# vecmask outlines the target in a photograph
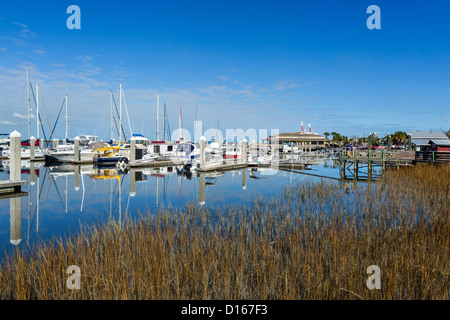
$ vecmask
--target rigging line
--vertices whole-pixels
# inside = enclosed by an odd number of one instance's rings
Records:
[[[43,106],[45,116],[49,130],[50,132],[51,130],[48,118],[46,111],[45,104],[44,106],[44,101],[42,97],[42,94],[41,96],[42,108]],[[50,138],[53,139],[53,136],[51,132],[50,133]],[[39,100],[39,97],[38,98]]]
[[[40,189],[41,190],[36,190],[37,193],[39,191],[38,198],[35,208],[35,212],[34,213],[32,222],[31,227],[33,226],[34,219],[36,218],[37,210],[38,205],[39,205],[42,192],[42,190],[46,180],[45,180],[48,170],[45,170],[45,173],[43,178],[43,182],[40,188]]]
[[[111,215],[113,216],[113,214],[117,205],[118,200],[119,196],[118,192],[116,193],[117,188],[119,183],[121,182],[117,181],[116,182],[116,183],[114,187],[113,193],[115,194],[115,198],[113,207]]]
[[[38,119],[40,123],[41,127],[44,137],[44,143],[47,139],[44,128],[42,122],[42,120],[39,114],[38,115],[37,114],[38,118]],[[33,87],[32,86],[30,81],[30,86],[33,97],[34,102],[37,107],[37,102]]]
[[[42,209],[42,213],[40,218],[41,221],[37,221],[37,223],[41,224],[39,223],[42,221],[42,218],[46,204],[48,197],[48,193],[49,195],[50,188],[52,181],[50,181],[47,192],[46,196]]]
[[[117,134],[118,136],[119,134],[119,132],[117,123],[115,117],[113,117],[114,127],[115,131]]]
[[[171,141],[170,123],[169,122],[168,116],[166,110],[166,105],[164,105],[165,110],[165,114],[167,125],[166,124],[168,131],[167,129],[168,133],[168,140]]]
[[[130,120],[128,112],[128,110],[124,94],[123,89],[122,91],[122,95],[125,107],[125,109],[128,121],[130,132],[130,136],[132,136],[132,132],[133,132],[131,127]]]
[[[118,126],[119,127],[116,120],[116,116],[115,118],[113,114],[112,117],[112,118],[114,125],[115,132],[116,132],[118,136],[119,134],[119,130]],[[112,102],[114,102],[115,108],[117,113],[118,113],[117,111],[117,107],[115,103],[114,97],[112,91],[113,90],[110,90],[111,94]]]
[[[65,103],[65,100],[63,100],[63,102],[60,108],[60,111],[59,112],[53,128],[51,132],[53,134],[54,131],[58,122],[60,115],[62,111],[63,107]]]
[[[64,204],[63,200],[59,191],[59,189],[56,182],[54,177],[52,176],[54,175],[51,175],[53,182],[54,180],[55,187],[56,189],[62,204],[63,208],[66,209]]]
[[[114,188],[112,192],[113,195],[116,195],[115,200],[115,201],[114,205],[111,204],[111,208],[110,217],[113,216],[114,208],[115,208],[115,204],[117,201],[116,189],[117,189],[118,182],[116,179],[114,186]],[[112,204],[112,196],[111,198],[111,202]]]
[[[116,120],[116,116],[115,118],[113,114],[112,116],[112,120],[114,124],[114,127],[115,131],[119,137],[119,130],[118,126],[119,127]],[[117,113],[117,107],[115,103],[114,97],[112,91],[113,90],[110,90],[111,94],[111,98],[112,98],[111,102],[114,102],[115,108]]]
[[[117,106],[113,93],[112,95],[113,101],[117,115],[117,118],[120,118],[119,112]],[[123,128],[123,125],[121,125],[119,129],[119,130],[121,129],[123,134],[125,138],[126,141],[126,139],[125,132]],[[117,127],[119,127],[118,125]],[[112,91],[111,92],[112,94]]]
[[[114,189],[113,193],[116,193],[117,187],[121,187],[122,185],[123,180],[120,173],[119,174],[121,179],[119,180],[121,181],[117,181]],[[113,209],[115,212],[114,207],[115,209],[118,205],[119,197],[120,196],[118,191],[115,198]],[[119,185],[120,183],[120,186]]]
[[[127,206],[126,205],[125,216],[125,220],[127,219],[128,215],[129,202],[130,202],[131,195],[129,193],[128,197]]]

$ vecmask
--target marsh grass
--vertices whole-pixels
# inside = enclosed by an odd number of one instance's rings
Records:
[[[450,166],[427,166],[388,171],[384,182],[364,185],[348,196],[337,182],[306,182],[288,187],[270,198],[256,198],[251,206],[227,207],[215,210],[202,209],[190,205],[182,211],[163,211],[153,215],[148,214],[134,220],[128,219],[122,226],[114,222],[92,228],[83,227],[80,233],[63,240],[49,241],[28,252],[17,250],[0,266],[0,298],[5,299],[449,299],[449,246],[450,242],[449,203]],[[78,265],[81,270],[81,290],[69,290],[66,285],[67,277],[66,270],[69,265]],[[366,270],[372,264],[381,268],[381,290],[369,290],[366,285],[368,277]]]

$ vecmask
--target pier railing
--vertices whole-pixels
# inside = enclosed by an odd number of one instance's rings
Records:
[[[415,154],[415,161],[418,162],[441,163],[442,162],[450,163],[450,151],[416,151]]]

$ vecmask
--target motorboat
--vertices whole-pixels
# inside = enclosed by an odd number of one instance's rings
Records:
[[[31,153],[30,149],[25,147],[21,147],[21,158],[24,159],[29,159],[30,157]],[[47,149],[43,149],[37,148],[35,150],[35,157],[37,158],[41,158],[45,157],[46,154],[47,156]],[[2,156],[5,157],[10,157],[10,148],[8,147],[2,149]]]
[[[64,163],[66,162],[70,162],[74,161],[74,145],[68,144],[62,144],[64,145],[59,145],[47,154],[45,156],[45,162],[47,163],[60,162]],[[80,157],[80,161],[87,161],[92,160],[93,156],[93,148],[81,148],[79,151]]]

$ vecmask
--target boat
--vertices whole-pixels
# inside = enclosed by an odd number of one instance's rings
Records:
[[[25,147],[21,147],[20,151],[21,153],[21,159],[29,159],[30,157],[30,149]],[[45,149],[40,149],[36,148],[35,151],[35,158],[44,158],[47,154],[47,150]],[[4,147],[6,148],[3,148],[1,156],[10,158],[10,149],[9,147]]]
[[[45,156],[45,162],[48,163],[59,162],[63,163],[70,162],[74,161],[74,145],[64,144],[63,145],[59,145],[47,154]],[[79,151],[80,157],[80,161],[87,161],[92,160],[93,155],[92,153],[92,149],[86,148],[81,148]]]
[[[187,141],[185,142],[177,143],[175,151],[171,156],[170,159],[172,160],[186,162],[186,161],[195,160],[200,158],[200,148],[198,143],[195,143]]]
[[[98,136],[92,135],[87,135],[83,134],[83,135],[76,136],[75,139],[78,138],[80,146],[88,146],[88,145],[99,141],[98,138]]]
[[[158,156],[164,158],[169,158],[174,154],[176,149],[177,143],[169,141],[150,141],[150,142],[147,149],[148,149],[148,153],[151,155]]]
[[[223,157],[225,159],[233,159],[242,158],[242,156],[240,152],[238,150],[237,144],[233,142],[234,143],[228,144],[230,143],[226,143],[224,150]]]
[[[115,166],[119,162],[129,163],[129,156],[124,155],[120,152],[122,151],[120,141],[117,146],[107,146],[99,148],[93,150],[94,155],[93,156],[93,161],[96,166]]]
[[[53,149],[47,154],[45,156],[45,163],[62,162],[62,163],[69,162],[74,162],[74,144],[63,144],[57,146]],[[89,144],[84,146],[80,148],[79,152],[80,156],[80,161],[92,161],[94,154],[94,150],[104,148],[110,145],[103,142],[96,140],[90,140]]]

